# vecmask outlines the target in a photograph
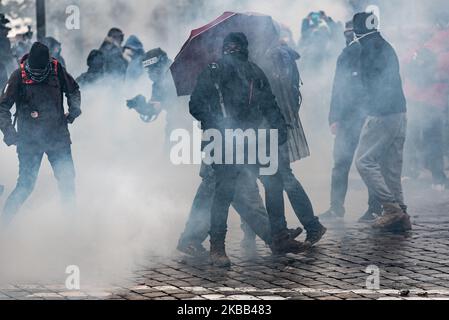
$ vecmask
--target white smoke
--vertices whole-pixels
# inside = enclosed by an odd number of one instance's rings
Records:
[[[115,90],[107,82],[83,91],[83,114],[71,128],[76,169],[79,209],[78,216],[72,217],[62,214],[58,202],[58,191],[50,168],[45,157],[36,189],[9,232],[0,234],[0,283],[19,281],[63,281],[66,265],[79,265],[87,282],[104,281],[111,284],[128,275],[138,263],[151,256],[171,256],[175,250],[177,239],[184,226],[196,189],[200,182],[198,167],[173,167],[164,149],[164,118],[152,124],[144,124],[135,113],[125,108],[125,100],[139,93],[150,96],[151,90],[148,80],[139,85]],[[48,5],[48,31],[62,42],[69,71],[76,77],[86,70],[85,60],[90,50],[99,47],[110,27],[119,27],[128,35],[134,34],[141,38],[147,50],[161,46],[174,58],[192,29],[202,26],[227,11],[250,11],[268,14],[290,27],[295,36],[295,40],[299,40],[301,20],[311,11],[324,10],[337,21],[348,21],[354,13],[344,0],[295,0],[193,1],[196,6],[187,6],[188,1],[104,0],[78,0],[81,11],[81,30],[72,32],[65,29],[65,7],[74,1],[51,0]],[[335,67],[333,61],[312,79],[305,79],[302,117],[312,150],[312,157],[294,165],[295,171],[309,192],[318,213],[326,209],[328,205],[332,159],[332,138],[327,128],[327,116],[330,87]],[[0,145],[0,183],[6,185],[8,193],[14,186],[18,171],[15,149]],[[381,1],[383,25],[390,36],[391,26],[398,26],[405,21],[392,14],[398,7],[390,1]],[[358,213],[362,211],[366,198],[364,190],[348,194],[349,206]],[[420,15],[428,4],[423,1],[407,1],[415,12]],[[186,99],[180,99],[180,112],[187,112]],[[296,222],[289,207],[289,218],[296,226]],[[1,206],[7,195],[2,195]]]

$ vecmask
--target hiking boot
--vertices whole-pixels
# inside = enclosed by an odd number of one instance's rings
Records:
[[[321,223],[317,221],[316,225],[314,227],[307,230],[307,236],[304,244],[311,247],[320,241],[325,234],[326,234],[327,230]]]
[[[320,219],[325,220],[334,220],[343,219],[345,214],[345,209],[343,208],[338,209],[330,208],[329,210],[324,213],[320,216]]]
[[[271,245],[271,249],[274,255],[282,255],[290,253],[297,254],[305,251],[310,248],[304,244],[291,238],[288,232],[286,231],[273,237],[273,241]]]
[[[385,230],[392,232],[399,233],[407,232],[412,230],[412,225],[410,216],[408,214],[404,214],[406,215],[398,222],[393,224]]]
[[[226,253],[225,248],[225,244],[224,240],[220,241],[217,241],[211,240],[211,245],[210,256],[212,265],[219,268],[228,268],[231,266],[231,262]]]
[[[373,224],[372,227],[376,229],[385,229],[387,230],[392,227],[398,223],[400,223],[408,216],[398,204],[386,204],[383,206],[384,210],[382,216],[377,219],[376,220]]]
[[[201,258],[206,256],[207,255],[207,251],[201,243],[189,242],[184,242],[180,241],[178,244],[177,249],[180,252],[195,258]]]

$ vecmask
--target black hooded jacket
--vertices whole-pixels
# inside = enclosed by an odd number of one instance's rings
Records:
[[[361,55],[361,77],[367,96],[367,114],[373,116],[383,116],[400,113],[405,113],[407,109],[405,96],[403,90],[400,72],[399,60],[393,47],[381,36],[379,32],[375,32],[366,35],[359,40],[362,48]]]
[[[249,61],[245,55],[241,54],[225,55],[222,59],[206,68],[199,77],[190,102],[190,111],[193,117],[202,123],[203,129],[216,129],[220,130],[227,129],[257,129],[263,127],[266,119],[269,129],[278,129],[280,145],[287,141],[287,129],[286,124],[272,91],[267,78],[261,69],[255,64]],[[225,109],[225,115],[222,109],[219,91],[222,95]]]
[[[46,80],[40,83],[32,83],[25,77],[21,67],[12,74],[0,99],[0,129],[6,135],[17,134],[12,123],[10,110],[15,103],[17,109],[18,145],[18,150],[27,150],[46,151],[70,144],[71,140],[67,124],[74,121],[81,113],[81,95],[78,85],[72,77],[59,63],[54,63],[51,72]],[[65,116],[63,94],[66,94],[69,114]],[[25,64],[27,57],[23,57],[22,64]]]

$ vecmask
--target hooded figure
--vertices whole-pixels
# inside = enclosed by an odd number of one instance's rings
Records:
[[[266,73],[277,102],[287,125],[288,135],[287,143],[280,146],[279,165],[279,171],[282,178],[283,186],[287,194],[296,215],[301,223],[304,227],[307,233],[306,244],[313,245],[320,241],[326,230],[319,222],[315,215],[311,201],[306,192],[292,170],[291,163],[295,162],[304,158],[308,157],[310,153],[308,145],[299,115],[302,98],[300,91],[301,80],[297,62],[301,57],[294,49],[290,48],[284,40],[280,38],[278,44],[266,52],[264,59],[263,68]],[[280,31],[280,26],[276,24]]]
[[[222,132],[227,129],[255,130],[268,128],[279,131],[279,144],[284,144],[287,139],[287,130],[285,122],[271,89],[267,78],[261,69],[255,64],[249,61],[248,41],[244,33],[231,33],[224,39],[223,48],[223,58],[207,67],[199,77],[190,102],[190,113],[201,123],[203,130],[212,129]],[[242,165],[213,163],[216,182],[211,212],[211,227],[210,231],[211,251],[211,260],[214,265],[220,267],[227,267],[231,264],[225,250],[225,241],[227,230],[227,221],[229,208],[235,196],[237,179],[247,170],[253,171],[254,167],[247,164]],[[273,250],[278,253],[297,252],[304,250],[303,245],[290,238],[285,219],[282,182],[279,173],[272,176],[266,176],[263,180],[266,189],[267,207],[271,228],[272,246]],[[243,218],[259,236],[264,237],[260,223],[255,215]],[[252,177],[257,180],[257,174],[253,172]]]
[[[49,48],[51,56],[57,60],[65,69],[66,66],[65,59],[63,58],[61,54],[62,50],[62,46],[60,42],[58,41],[53,37],[47,37],[43,39],[43,44],[44,44]]]
[[[66,71],[57,60],[51,58],[48,47],[36,41],[28,54],[21,61],[20,68],[12,74],[0,99],[0,129],[4,135],[4,141],[8,146],[16,145],[19,159],[19,176],[16,188],[6,202],[3,217],[9,220],[16,213],[32,192],[37,178],[42,158],[46,153],[53,169],[65,204],[73,208],[75,195],[75,189],[74,180],[75,176],[71,150],[71,141],[68,127],[81,113],[80,105],[81,101],[79,88],[76,82]],[[17,132],[15,126],[15,120],[12,124],[10,110],[15,103],[16,107]],[[67,98],[68,112],[64,111],[64,93]]]
[[[105,74],[118,77],[121,80],[125,80],[128,63],[123,55],[123,51],[122,44],[124,40],[124,34],[120,29],[116,28],[112,28],[108,33],[106,38],[101,46],[99,50],[103,53],[105,61],[104,67],[105,69]]]
[[[360,70],[365,99],[366,111],[368,116],[361,133],[356,159],[357,168],[365,183],[374,196],[381,204],[383,208],[382,216],[371,225],[375,228],[386,230],[407,231],[412,228],[404,198],[401,179],[402,175],[403,153],[407,129],[406,100],[403,92],[399,61],[396,53],[392,46],[382,37],[376,26],[377,17],[372,13],[363,12],[355,15],[353,20],[354,26],[354,32],[361,46]]]
[[[131,35],[126,42],[124,46],[124,57],[128,62],[128,66],[126,74],[126,80],[136,80],[140,78],[144,73],[143,60],[145,53],[144,47],[142,43],[135,35]]]
[[[92,50],[89,54],[87,61],[88,71],[80,75],[76,80],[80,86],[84,86],[92,84],[103,78],[104,74],[104,56],[102,52],[98,50]]]

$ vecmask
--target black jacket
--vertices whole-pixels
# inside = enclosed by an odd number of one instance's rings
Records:
[[[278,129],[280,145],[287,141],[287,129],[286,124],[272,91],[267,78],[261,69],[255,64],[243,57],[239,58],[228,56],[205,69],[199,77],[190,102],[190,111],[193,117],[202,123],[203,129],[216,129],[220,130],[227,129],[255,129],[269,127],[266,129]],[[219,92],[216,87],[217,83],[223,96],[226,115],[222,111]]]
[[[378,32],[362,37],[359,41],[362,47],[361,56],[361,62],[362,82],[365,88],[368,100],[367,103],[367,109],[368,115],[375,116],[385,116],[387,115],[406,112],[406,100],[404,95],[400,73],[399,61],[395,51],[391,45]]]
[[[353,42],[346,47],[338,58],[334,80],[329,117],[329,124],[337,123],[348,124],[362,120],[366,115],[366,105],[367,101],[365,92],[361,77],[361,46],[359,42]]]
[[[68,127],[68,123],[73,122],[81,113],[80,105],[81,103],[81,97],[78,84],[74,80],[58,62],[56,71],[54,67],[48,77],[44,82],[40,83],[26,84],[20,68],[11,75],[6,88],[0,98],[0,129],[6,136],[17,134],[11,120],[11,114],[10,110],[15,103],[17,111],[18,141],[18,150],[26,150],[47,151],[51,149],[66,145],[71,143]],[[65,115],[63,101],[63,94],[66,95],[69,108],[69,114],[67,118]]]
[[[128,68],[128,63],[123,56],[123,49],[115,44],[111,39],[107,38],[106,39],[101,46],[99,50],[104,54],[104,60],[105,58],[104,66],[104,70],[106,75],[111,75],[118,76],[120,79],[125,80],[127,68]]]

